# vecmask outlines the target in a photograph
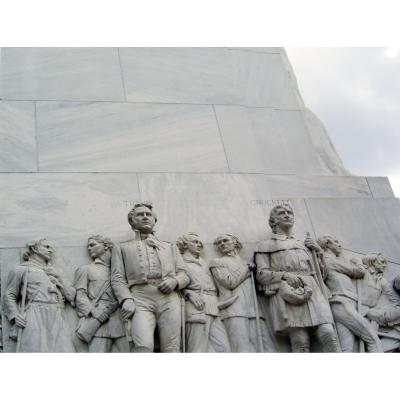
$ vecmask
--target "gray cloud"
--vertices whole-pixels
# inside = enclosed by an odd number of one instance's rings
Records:
[[[294,69],[305,104],[323,121],[336,148],[346,167],[354,174],[370,176],[389,176],[400,180],[400,50],[380,48],[286,48],[287,52]]]

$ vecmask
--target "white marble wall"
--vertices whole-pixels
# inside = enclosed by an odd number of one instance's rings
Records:
[[[277,48],[4,48],[1,53],[0,92],[3,100],[0,106],[0,141],[0,172],[42,171],[47,172],[244,172],[279,174],[326,175],[346,175],[347,173],[324,131],[309,123],[294,77],[283,49]]]

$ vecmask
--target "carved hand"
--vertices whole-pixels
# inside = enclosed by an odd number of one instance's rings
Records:
[[[190,291],[188,291],[187,296],[189,301],[194,305],[196,309],[201,310],[203,310],[205,306],[205,303],[203,299],[197,293]]]
[[[256,271],[257,267],[258,266],[254,263],[248,263],[247,265],[250,271],[251,272],[252,272]]]
[[[15,323],[18,327],[25,328],[27,323],[26,317],[19,313],[15,315]]]
[[[123,303],[121,309],[121,315],[124,322],[125,320],[125,322],[131,318],[135,312],[136,308],[135,304],[133,300],[134,299],[126,299]]]
[[[305,240],[304,242],[305,246],[311,250],[315,250],[317,253],[321,253],[322,251],[321,247],[319,246],[315,240],[308,236]]]
[[[98,320],[99,322],[103,323],[107,321],[109,317],[108,313],[104,310],[94,309],[91,312],[92,316]]]
[[[367,318],[378,323],[380,325],[385,326],[386,324],[385,318],[384,317],[384,313],[378,310],[371,309],[366,315]]]
[[[173,278],[165,278],[158,286],[158,288],[162,293],[167,294],[171,293],[178,285],[178,282]]]
[[[299,277],[294,274],[286,272],[285,272],[282,277],[283,280],[287,281],[289,285],[295,288],[297,288],[301,286],[302,284],[302,282]]]

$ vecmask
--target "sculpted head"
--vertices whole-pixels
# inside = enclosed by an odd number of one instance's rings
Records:
[[[269,221],[269,225],[271,228],[273,233],[277,233],[278,227],[287,228],[292,228],[294,224],[294,214],[293,210],[291,206],[287,204],[278,205],[273,208],[270,213]]]
[[[136,229],[143,233],[147,234],[152,233],[154,227],[157,220],[156,214],[154,213],[152,203],[136,203],[128,215],[128,221],[134,231]]]
[[[387,261],[383,254],[379,253],[368,253],[362,260],[363,264],[367,266],[368,268],[372,268],[376,270],[375,271],[382,274],[387,266]]]
[[[183,235],[178,238],[176,243],[181,253],[182,254],[183,254],[187,251],[191,254],[196,257],[199,257],[200,253],[203,248],[203,244],[199,236],[195,233],[190,232],[184,235]]]
[[[97,258],[101,258],[107,251],[111,251],[113,247],[113,243],[112,243],[111,239],[104,237],[100,235],[94,235],[88,238],[87,247],[88,252],[90,256],[93,260]]]
[[[23,254],[23,260],[28,261],[33,258],[37,259],[47,264],[49,262],[53,259],[54,255],[54,250],[50,243],[44,238],[39,239],[31,241],[26,243]]]
[[[214,244],[221,254],[225,255],[232,254],[237,254],[243,247],[242,243],[240,241],[236,236],[229,234],[224,234],[219,236],[215,239],[213,244]]]
[[[317,239],[317,241],[319,245],[323,250],[324,251],[328,251],[330,250],[335,256],[339,256],[342,252],[342,247],[336,237],[329,235],[323,235]]]

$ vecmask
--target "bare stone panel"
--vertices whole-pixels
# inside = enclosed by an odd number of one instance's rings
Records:
[[[330,175],[322,166],[317,158],[314,146],[305,127],[301,112],[295,111],[272,110],[260,108],[250,108],[234,106],[215,106],[216,113],[223,138],[229,164],[232,172],[259,172],[271,174],[309,174]]]
[[[95,233],[109,236],[118,239],[125,236],[127,228],[126,216],[133,202],[139,198],[137,179],[136,174],[38,174],[34,176],[30,174],[1,174],[0,179],[1,190],[0,195],[0,242],[2,247],[23,247],[27,241],[44,236],[58,246],[85,245],[88,236]]]
[[[37,122],[40,171],[132,172],[143,171],[154,172],[158,171],[175,172],[223,172],[228,170],[225,155],[213,109],[209,106],[117,103],[84,103],[40,102],[37,106]]]
[[[400,262],[400,236],[398,227],[400,226],[400,204],[398,199],[392,198],[380,199],[376,198],[372,199],[307,199],[305,200],[309,210],[311,219],[317,235],[332,234],[338,237],[346,248],[359,253],[366,253],[379,251],[385,254],[389,260],[396,262]]]
[[[37,171],[37,161],[35,131],[35,108],[33,102],[28,102],[0,101],[0,172],[30,172]]]
[[[374,197],[379,198],[384,197],[382,198],[391,197],[395,197],[391,186],[388,178],[386,177],[366,177],[367,181],[373,196]]]
[[[299,105],[297,99],[293,94],[289,76],[283,68],[283,62],[280,54],[271,54],[248,51],[242,51],[223,48],[121,48],[120,53],[126,92],[128,101],[141,102],[184,103],[209,104],[235,104],[253,106],[298,109]]]
[[[223,233],[229,233],[237,235],[245,242],[257,242],[265,237],[269,233],[268,220],[270,209],[277,204],[280,200],[270,200],[270,190],[267,184],[261,184],[255,175],[214,174],[199,174],[195,175],[187,174],[139,174],[139,182],[142,199],[154,199],[154,208],[160,218],[156,226],[157,234],[164,239],[170,241],[175,241],[177,237],[184,233],[191,231],[197,232],[208,243],[212,243],[216,236]],[[297,218],[296,231],[303,237],[307,231],[312,231],[303,199],[295,199],[290,201],[294,207]]]
[[[98,100],[121,101],[125,100],[118,54],[118,50],[114,48],[2,48],[1,65],[2,71],[1,76],[2,94],[5,99],[34,100]]]

